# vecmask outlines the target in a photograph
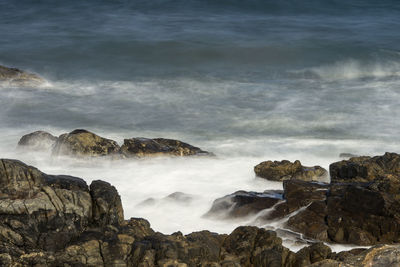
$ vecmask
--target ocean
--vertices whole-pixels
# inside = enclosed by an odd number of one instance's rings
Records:
[[[341,160],[338,154],[345,152],[361,155],[380,155],[387,151],[399,153],[400,107],[400,1],[318,0],[249,1],[163,0],[142,1],[102,0],[97,1],[1,0],[0,5],[0,64],[19,68],[39,74],[49,82],[44,86],[32,88],[0,86],[0,158],[17,158],[48,173],[76,175],[89,182],[98,178],[114,184],[121,195],[126,217],[143,217],[149,220],[153,228],[164,233],[179,231],[185,233],[205,229],[227,234],[240,224],[257,224],[253,217],[240,220],[215,220],[202,217],[211,206],[213,200],[238,190],[260,191],[283,188],[281,183],[271,182],[255,177],[252,167],[264,160],[300,160],[305,165],[319,165],[328,169],[330,163]],[[181,140],[215,153],[216,158],[165,158],[125,161],[56,159],[45,153],[25,153],[15,149],[21,135],[38,130],[45,130],[57,135],[82,127],[122,143],[124,138],[139,137],[163,137]],[[193,202],[175,202],[162,199],[173,192],[183,192],[193,196]],[[159,199],[153,205],[140,205],[147,198]]]

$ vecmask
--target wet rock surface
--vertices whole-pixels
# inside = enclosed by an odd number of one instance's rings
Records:
[[[328,175],[327,171],[323,168],[319,166],[315,166],[311,167],[302,166],[300,161],[297,160],[293,163],[284,159],[283,161],[266,161],[262,162],[254,167],[255,174],[259,177],[274,181],[282,181],[291,179],[295,179],[307,181],[321,181],[326,179]]]
[[[273,220],[281,219],[286,222],[286,227],[293,231],[301,233],[307,238],[329,242],[362,245],[370,245],[400,242],[400,180],[399,171],[400,155],[393,153],[387,153],[382,156],[370,157],[360,157],[331,164],[330,168],[333,172],[332,183],[328,184],[298,180],[292,178],[283,182],[283,200],[275,205],[265,202],[256,202],[257,211],[269,211],[257,217],[257,221],[266,222]],[[253,213],[253,206],[249,205],[236,206],[232,200],[236,193],[216,200],[212,209],[213,213],[227,214],[232,213],[237,216],[245,216]],[[301,168],[300,163],[278,162],[279,168],[284,166],[284,174],[288,169],[295,173]],[[239,194],[256,196],[263,193],[247,192],[242,192]]]
[[[125,139],[124,143],[121,147],[121,153],[127,157],[138,157],[161,156],[165,155],[176,156],[189,156],[210,155],[210,153],[199,148],[177,140],[160,138],[151,139],[147,138],[133,138],[129,139]]]
[[[277,190],[276,191],[270,190],[262,193],[242,191],[238,191],[234,193],[215,200],[212,205],[211,209],[203,216],[208,217],[216,217],[221,219],[225,219],[241,217],[253,215],[262,210],[266,209],[271,208],[276,204],[283,199],[283,191]]]
[[[86,156],[96,157],[101,156],[110,156],[119,154],[119,145],[113,140],[101,137],[93,133],[86,130],[81,129],[77,129],[67,134],[62,134],[58,139],[52,151],[52,155],[59,155]]]
[[[55,137],[44,131],[37,131],[23,136],[18,143],[18,147],[22,149],[41,150],[50,152],[55,156],[64,155],[81,158],[86,157],[101,157],[108,156],[113,159],[136,158],[159,156],[214,156],[214,154],[178,140],[161,138],[150,139],[148,138],[137,138],[125,139],[121,148],[116,141],[102,137],[84,129],[77,129],[71,132],[63,134],[58,137]]]
[[[47,132],[43,131],[36,131],[22,136],[18,143],[19,148],[27,149],[36,150],[48,151],[51,150],[58,138]]]
[[[35,74],[29,73],[16,68],[12,68],[0,65],[0,82],[5,82],[10,85],[13,86],[37,86],[42,84],[45,83],[45,80],[39,76]]]

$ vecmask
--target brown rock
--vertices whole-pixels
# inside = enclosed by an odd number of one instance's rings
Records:
[[[70,155],[74,156],[87,157],[110,156],[119,154],[120,147],[115,141],[101,137],[93,133],[86,130],[75,130],[69,133],[61,135],[58,139],[52,151],[53,155]]]
[[[302,166],[299,160],[297,160],[293,163],[284,159],[283,161],[264,161],[253,168],[257,176],[263,178],[270,180],[276,181],[280,181],[292,179],[297,179],[307,181],[320,181],[326,179],[327,175],[327,171],[319,166],[310,167]]]
[[[45,131],[37,131],[26,135],[22,136],[18,143],[18,147],[21,148],[35,150],[39,150],[50,151],[57,140],[58,138]]]
[[[0,82],[6,82],[12,86],[37,86],[42,84],[46,82],[44,79],[35,74],[29,73],[16,68],[11,68],[3,66],[0,65]]]
[[[125,139],[124,143],[121,147],[121,153],[127,157],[136,157],[159,156],[167,155],[174,156],[183,156],[206,155],[212,155],[208,152],[204,151],[199,148],[177,140],[168,139],[160,138],[153,139],[143,138],[133,138],[129,139]]]

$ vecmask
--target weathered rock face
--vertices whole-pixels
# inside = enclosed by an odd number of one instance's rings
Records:
[[[241,191],[238,191],[234,193],[215,200],[211,208],[204,216],[209,217],[216,217],[221,219],[225,219],[241,217],[252,215],[262,210],[273,207],[276,204],[283,199],[282,191],[266,191],[262,193]]]
[[[129,139],[125,139],[124,143],[121,147],[121,153],[128,157],[136,157],[159,156],[166,155],[177,156],[181,156],[210,155],[210,153],[204,151],[199,148],[177,140],[168,139],[160,138],[153,139],[143,138],[133,138]]]
[[[54,145],[58,138],[45,131],[37,131],[32,133],[22,136],[18,143],[18,147],[21,148],[26,149],[37,150],[50,151]]]
[[[368,157],[364,156],[362,157],[355,157],[345,160],[331,164],[329,168],[330,170],[331,182],[367,182],[372,181],[381,176],[387,174],[400,175],[400,155],[393,153],[386,153],[382,156]]]
[[[19,69],[15,68],[11,68],[3,66],[0,65],[0,82],[6,82],[11,85],[14,86],[37,86],[41,84],[45,83],[45,80],[37,75],[36,74],[28,73]]]
[[[53,155],[68,155],[85,157],[90,156],[90,157],[107,156],[118,155],[120,147],[115,141],[101,137],[93,133],[86,130],[81,130],[77,129],[67,134],[60,135],[52,151]]]
[[[291,179],[297,179],[307,181],[318,181],[325,180],[328,174],[326,170],[319,166],[310,167],[302,166],[298,160],[293,163],[284,159],[283,161],[266,161],[259,164],[254,167],[254,170],[257,176],[263,178],[270,180],[277,181],[281,181]]]
[[[77,237],[87,226],[90,220],[92,212],[92,204],[88,188],[86,184],[82,179],[65,176],[53,176],[45,175],[35,168],[26,165],[19,161],[7,160],[1,160],[0,171],[1,194],[0,197],[0,239],[5,240],[11,244],[21,247],[34,247],[51,251],[62,247],[72,239]]]

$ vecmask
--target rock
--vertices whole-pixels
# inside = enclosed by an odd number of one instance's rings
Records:
[[[19,148],[23,148],[25,149],[27,148],[33,150],[37,150],[50,151],[54,145],[58,138],[45,131],[37,131],[26,135],[22,136],[18,143]]]
[[[90,193],[92,198],[93,206],[93,219],[95,224],[102,226],[112,225],[117,226],[123,222],[124,218],[122,205],[120,197],[115,187],[104,181],[96,180],[91,183],[90,188]]]
[[[350,158],[349,160],[345,160],[331,164],[329,168],[331,178],[331,182],[367,182],[375,180],[377,178],[386,174],[400,175],[400,155],[393,153],[386,153],[382,156],[368,157],[367,156]]]
[[[307,181],[321,181],[326,179],[328,174],[326,170],[319,166],[310,167],[302,166],[299,160],[297,160],[293,163],[284,159],[283,161],[265,161],[255,166],[254,170],[257,176],[263,178],[270,180],[277,181],[281,181],[291,179],[297,179]]]
[[[16,68],[11,68],[3,66],[0,65],[0,82],[7,82],[9,85],[14,86],[37,86],[42,84],[46,82],[44,79],[35,74],[29,73]]]
[[[303,248],[296,253],[296,259],[295,266],[308,266],[311,264],[322,261],[329,258],[330,257],[332,253],[331,248],[327,246],[320,242],[319,242],[307,247]]]
[[[235,229],[224,241],[221,252],[221,260],[228,260],[236,263],[240,266],[291,266],[295,259],[295,254],[286,248],[282,246],[282,240],[277,236],[275,232],[250,226],[242,226]]]
[[[168,139],[160,138],[153,139],[143,138],[133,138],[129,139],[125,139],[124,143],[121,147],[121,153],[127,157],[136,157],[159,156],[165,155],[176,156],[186,156],[211,155],[211,153],[204,151],[199,148],[177,140]]]
[[[52,251],[62,247],[70,241],[75,238],[86,228],[89,223],[92,211],[92,203],[86,183],[82,179],[65,176],[48,176],[35,168],[26,165],[20,161],[2,159],[0,169],[0,185],[2,189],[0,199],[0,240],[6,240],[10,243],[19,246],[34,247],[46,250]]]
[[[345,258],[341,266],[376,266],[383,267],[400,266],[400,245],[383,245],[379,246],[373,247],[360,253],[356,255]]]
[[[211,208],[204,216],[209,217],[215,217],[223,219],[232,218],[242,217],[252,215],[262,210],[270,208],[283,199],[282,195],[282,191],[266,191],[263,193],[240,191],[234,193],[215,200]]]
[[[84,157],[114,156],[119,154],[119,145],[115,141],[101,137],[93,133],[86,130],[81,130],[77,129],[67,134],[60,135],[52,151],[53,155],[68,155]]]

